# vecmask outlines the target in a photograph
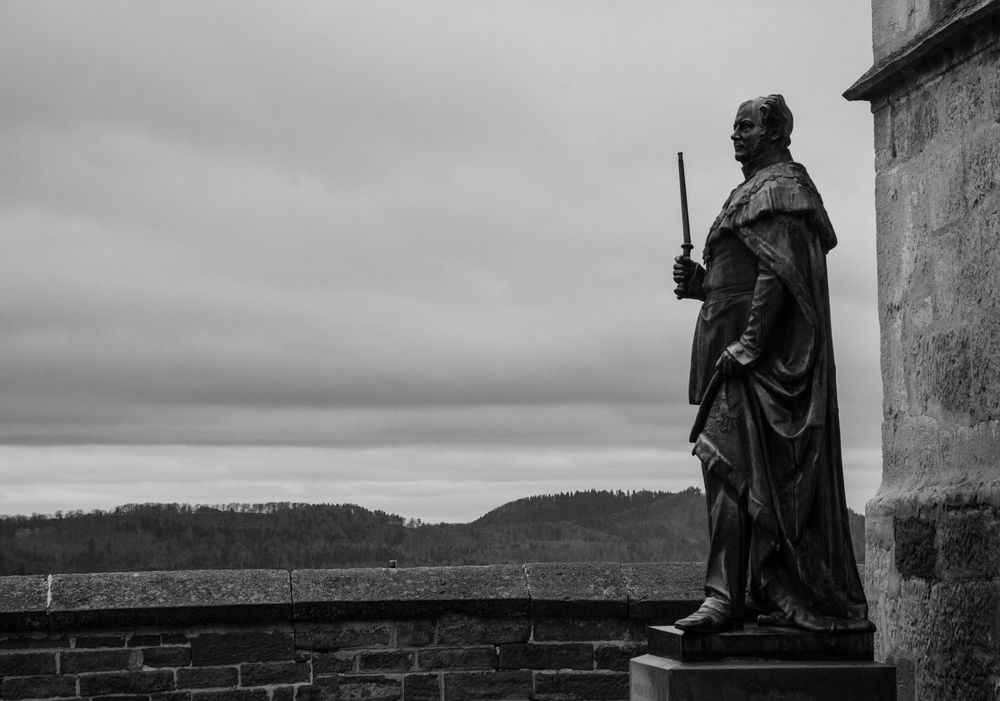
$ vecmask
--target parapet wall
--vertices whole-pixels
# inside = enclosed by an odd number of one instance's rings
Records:
[[[542,564],[390,569],[191,571],[0,577],[0,697],[4,699],[74,699],[128,701],[321,701],[337,699],[398,699],[408,701],[457,701],[477,699],[595,700],[628,698],[628,659],[645,653],[645,628],[687,615],[701,602],[703,563],[616,564],[608,563],[548,563]]]

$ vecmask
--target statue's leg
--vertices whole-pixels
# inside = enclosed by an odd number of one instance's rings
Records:
[[[749,443],[744,426],[737,419],[745,414],[745,391],[736,381],[725,381],[713,399],[704,424],[695,442],[694,453],[701,461],[708,509],[709,547],[705,584],[706,599],[697,612],[674,623],[676,627],[691,631],[713,632],[741,625],[746,591],[751,525],[747,502],[749,469],[745,461]]]
[[[748,554],[750,538],[750,521],[745,498],[724,479],[703,464],[709,526],[709,555],[706,568],[705,591],[706,599],[696,613],[675,622],[675,627],[694,632],[715,632],[741,626],[747,581]]]
[[[704,475],[709,517],[709,536],[710,546],[706,572],[705,591],[706,597],[721,600],[727,605],[730,616],[739,621],[742,617],[746,590],[748,555],[751,527],[746,501],[724,481],[706,470]]]

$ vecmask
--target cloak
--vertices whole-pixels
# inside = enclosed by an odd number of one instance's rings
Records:
[[[706,243],[706,263],[711,266],[712,250],[726,236],[735,236],[757,259],[757,287],[742,297],[740,338],[729,337],[728,349],[744,367],[744,373],[731,377],[713,373],[721,349],[699,346],[699,339],[720,337],[725,324],[713,322],[712,315],[700,315],[692,364],[691,397],[702,405],[692,435],[694,453],[702,460],[707,476],[722,480],[746,501],[751,523],[748,570],[751,597],[761,606],[781,609],[788,617],[815,615],[844,619],[867,619],[867,607],[852,548],[845,497],[825,254],[836,245],[836,237],[819,194],[803,166],[788,159],[760,169],[733,191],[712,227]]]

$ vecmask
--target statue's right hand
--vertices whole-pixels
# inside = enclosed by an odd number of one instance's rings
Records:
[[[695,261],[688,257],[682,256],[678,256],[674,258],[673,273],[673,280],[677,286],[674,291],[679,299],[693,296],[691,286],[700,266]]]

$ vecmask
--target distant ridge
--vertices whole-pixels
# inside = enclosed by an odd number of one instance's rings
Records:
[[[479,525],[525,522],[576,520],[583,518],[597,518],[648,506],[660,500],[674,498],[679,501],[686,501],[695,493],[701,499],[701,492],[693,487],[679,493],[651,491],[613,491],[591,490],[532,496],[509,502],[489,512],[472,523]]]
[[[84,572],[195,569],[383,567],[395,559],[400,567],[566,561],[698,561],[707,557],[706,505],[701,491],[691,488],[678,493],[651,491],[582,491],[529,497],[509,502],[466,524],[432,524],[350,504],[309,504],[289,503],[205,505],[167,504],[128,504],[114,510],[0,517],[0,575]],[[864,517],[850,513],[856,553],[863,559]]]

